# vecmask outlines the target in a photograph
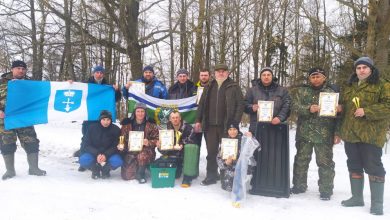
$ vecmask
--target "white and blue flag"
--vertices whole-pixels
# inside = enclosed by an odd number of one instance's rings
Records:
[[[115,120],[115,96],[113,87],[110,85],[105,85],[78,83],[41,81],[21,80],[8,81],[8,87],[4,121],[6,130],[51,122],[62,121],[98,120],[99,115],[101,110],[107,110],[111,112],[113,116],[113,120]]]

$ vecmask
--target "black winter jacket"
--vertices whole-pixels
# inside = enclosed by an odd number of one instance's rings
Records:
[[[87,133],[83,140],[85,148],[85,152],[90,153],[95,156],[99,154],[104,154],[107,159],[114,154],[119,153],[117,146],[119,141],[120,131],[119,127],[113,124],[106,128],[99,123],[91,124],[88,129]]]

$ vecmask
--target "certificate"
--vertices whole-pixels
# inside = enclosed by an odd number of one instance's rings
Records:
[[[339,93],[333,93],[321,92],[319,96],[319,105],[320,109],[319,112],[319,116],[326,117],[335,117],[337,114],[337,108],[339,96]]]
[[[221,141],[221,155],[223,160],[227,159],[232,156],[233,160],[235,160],[237,159],[238,143],[238,139],[226,138],[222,138]]]
[[[130,131],[129,133],[128,150],[131,151],[141,151],[143,146],[144,134],[144,132],[142,131]]]
[[[159,133],[160,149],[163,150],[173,150],[174,148],[174,130],[160,130]]]
[[[197,89],[197,98],[196,103],[199,104],[200,100],[204,90],[204,87],[199,86]]]
[[[131,81],[131,85],[129,89],[129,92],[133,91],[132,92],[136,91],[141,93],[145,93],[145,84],[142,82]]]
[[[274,101],[258,101],[258,107],[257,114],[258,122],[271,122],[273,118]]]

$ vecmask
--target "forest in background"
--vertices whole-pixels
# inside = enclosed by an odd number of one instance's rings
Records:
[[[384,0],[254,0],[106,0],[0,0],[0,71],[5,72],[9,71],[11,62],[16,59],[23,59],[28,65],[30,74],[34,79],[57,81],[71,79],[75,81],[85,81],[91,74],[91,69],[96,65],[103,65],[107,71],[106,77],[110,83],[124,85],[127,81],[141,77],[143,65],[154,65],[157,77],[169,87],[175,80],[175,72],[180,68],[188,69],[193,81],[198,81],[198,73],[201,68],[212,68],[217,62],[225,62],[229,65],[232,78],[238,82],[245,92],[260,69],[266,66],[272,67],[281,85],[289,87],[301,84],[306,80],[306,71],[312,67],[322,67],[327,71],[331,82],[341,83],[351,74],[354,60],[363,55],[372,57],[383,76],[390,79],[389,39],[390,35],[390,1]]]

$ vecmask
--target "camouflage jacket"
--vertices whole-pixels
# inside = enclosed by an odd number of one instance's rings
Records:
[[[0,88],[0,110],[3,111],[5,110],[5,105],[7,93],[7,85],[8,81],[12,80],[13,78],[13,76],[11,72],[9,72],[1,75]]]
[[[311,105],[319,103],[319,96],[320,92],[336,92],[336,89],[331,87],[327,84],[323,84],[325,85],[320,89],[315,89],[309,85],[298,87],[296,92],[293,93],[292,111],[296,113],[298,117],[297,124],[296,139],[297,141],[302,140],[314,143],[322,144],[326,144],[333,145],[333,143],[336,126],[338,119],[329,117],[319,117],[318,113],[311,113],[309,109]]]
[[[342,87],[341,103],[343,106],[343,118],[341,123],[340,132],[341,138],[345,141],[354,143],[361,142],[373,144],[379,147],[383,147],[386,140],[386,132],[389,127],[390,111],[390,83],[383,80],[379,80],[378,83],[370,83],[364,82],[360,85],[356,82]],[[351,101],[355,97],[359,97],[360,107],[364,109],[365,117],[354,117],[354,113],[356,109],[355,104]]]

